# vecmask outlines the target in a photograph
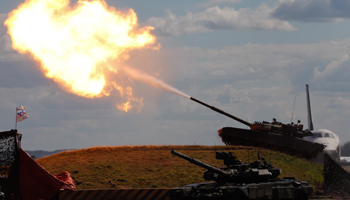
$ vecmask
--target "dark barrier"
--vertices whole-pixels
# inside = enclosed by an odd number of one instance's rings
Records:
[[[346,198],[346,199],[350,198],[350,174],[346,171],[336,162],[327,154],[324,154],[324,191],[328,196],[332,196],[344,199]]]
[[[111,190],[105,189],[107,190],[75,190],[73,191],[63,190],[59,192],[59,200],[169,200],[168,195],[169,189],[109,189]]]
[[[19,191],[19,151],[21,147],[21,139],[22,135],[15,130],[0,132],[0,183],[1,189],[5,194],[6,197],[12,196],[14,197],[18,195]]]

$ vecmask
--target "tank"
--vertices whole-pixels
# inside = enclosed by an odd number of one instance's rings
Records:
[[[284,124],[273,118],[272,122],[266,122],[268,121],[250,123],[246,121],[207,104],[192,97],[190,99],[217,112],[235,120],[249,127],[249,129],[244,129],[232,127],[224,127],[218,131],[223,142],[228,145],[243,145],[248,146],[261,147],[276,151],[279,151],[291,155],[309,159],[315,158],[318,154],[318,153],[323,151],[324,145],[303,140],[303,137],[314,135],[308,130],[303,130],[303,126],[298,120],[298,123]]]
[[[211,181],[213,182],[196,183],[172,189],[169,193],[170,200],[191,199],[213,199],[217,200],[226,199],[224,200],[233,199],[241,200],[252,199],[296,199],[305,200],[313,192],[313,188],[305,181],[294,180],[296,178],[285,178],[281,179],[277,177],[281,174],[282,170],[273,166],[272,164],[267,162],[264,157],[260,158],[260,154],[258,154],[258,160],[250,163],[243,164],[233,152],[216,152],[216,159],[223,160],[225,167],[218,168],[176,151],[172,149],[171,153],[196,165],[208,169],[203,173],[203,178],[207,181]]]

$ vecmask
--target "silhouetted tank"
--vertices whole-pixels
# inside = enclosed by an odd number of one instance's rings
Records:
[[[190,99],[215,111],[233,119],[245,125],[250,127],[250,129],[244,129],[232,127],[225,127],[219,130],[219,135],[224,143],[228,145],[240,145],[260,147],[282,152],[292,155],[309,159],[316,157],[318,153],[323,151],[324,147],[322,144],[315,143],[304,140],[302,138],[307,136],[311,136],[313,134],[308,130],[303,130],[303,126],[299,120],[297,124],[284,124],[273,119],[271,123],[267,121],[250,123],[237,117],[223,111],[215,107],[209,105],[192,97]]]
[[[309,195],[313,192],[313,188],[308,183],[308,182],[295,180],[294,178],[286,178],[282,179],[276,178],[282,173],[281,169],[276,168],[262,157],[258,156],[258,160],[244,165],[232,152],[216,152],[216,158],[224,161],[224,167],[218,168],[173,150],[170,152],[196,165],[207,169],[203,175],[203,179],[216,182],[197,183],[172,189],[169,194],[170,199],[174,200],[185,199],[236,199],[240,200],[247,199],[307,199]]]

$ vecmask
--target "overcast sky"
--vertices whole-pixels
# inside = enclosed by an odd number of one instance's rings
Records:
[[[350,140],[350,57],[350,2],[338,0],[268,0],[264,1],[248,0],[213,0],[201,1],[185,0],[173,1],[151,0],[132,0],[126,1],[106,0],[107,4],[119,10],[133,9],[137,14],[140,26],[154,26],[153,32],[161,46],[158,52],[149,48],[131,51],[128,65],[159,78],[185,93],[248,121],[270,121],[274,118],[285,123],[290,123],[292,115],[294,98],[296,98],[293,121],[300,120],[307,127],[305,84],[309,84],[314,129],[326,128],[339,135],[342,144]],[[36,150],[77,149],[98,146],[143,145],[173,144],[180,145],[223,145],[217,131],[223,127],[230,126],[245,128],[241,124],[183,97],[158,89],[137,81],[132,85],[135,96],[143,99],[143,106],[141,110],[128,113],[118,110],[115,106],[118,97],[114,95],[100,98],[85,98],[66,92],[51,79],[45,77],[38,64],[28,54],[22,55],[12,49],[10,37],[7,33],[7,27],[3,25],[9,13],[24,1],[1,1],[0,12],[0,112],[0,131],[6,131],[15,128],[15,107],[24,105],[29,118],[17,124],[18,131],[23,134],[22,148],[26,150]]]

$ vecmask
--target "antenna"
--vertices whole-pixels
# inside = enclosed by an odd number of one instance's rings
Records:
[[[294,108],[295,106],[296,97],[295,95],[293,107],[291,121],[291,125],[293,121]]]

